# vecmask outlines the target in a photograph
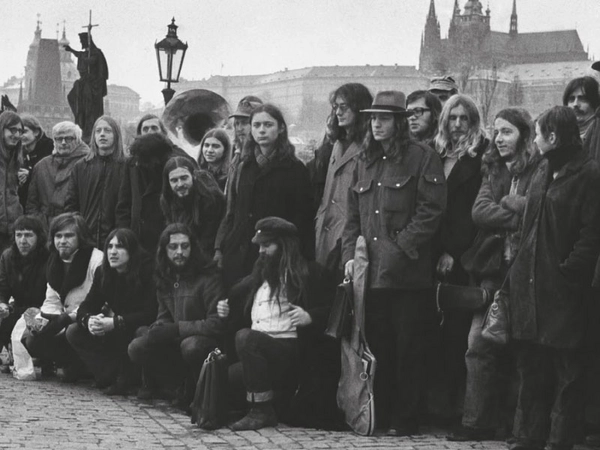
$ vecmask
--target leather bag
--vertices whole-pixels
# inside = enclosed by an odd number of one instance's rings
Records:
[[[353,283],[347,278],[343,283],[339,284],[336,289],[336,293],[332,305],[326,329],[325,334],[336,339],[340,339],[343,337],[349,337],[352,325],[353,305]]]
[[[489,305],[492,299],[492,294],[488,289],[471,286],[461,286],[438,282],[436,285],[436,303],[439,312],[443,312],[456,309],[473,312],[482,310]]]
[[[228,377],[227,370],[227,357],[217,348],[208,354],[208,356],[204,362],[200,373],[195,392],[194,399],[190,406],[191,408],[191,424],[196,423],[198,427],[207,430],[214,430],[219,428],[226,423],[226,401]]]
[[[489,306],[484,318],[482,325],[482,337],[491,342],[501,345],[506,345],[509,341],[510,332],[509,323],[509,315],[507,297],[507,295],[504,291],[500,290],[495,293],[493,302]]]
[[[341,337],[341,375],[338,386],[337,395],[337,403],[344,416],[344,419],[354,432],[361,435],[372,435],[375,428],[374,382],[376,370],[376,361],[368,346],[364,333],[364,320],[365,312],[364,303],[367,284],[368,264],[367,248],[364,237],[358,236],[354,260],[354,278],[353,283],[354,305],[354,312],[350,337]]]

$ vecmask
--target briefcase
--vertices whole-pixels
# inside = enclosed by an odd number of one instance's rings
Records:
[[[219,428],[226,422],[226,409],[227,403],[226,398],[228,378],[227,369],[227,357],[217,348],[210,353],[203,364],[197,384],[194,399],[191,405],[191,424],[196,423],[198,427],[207,430],[214,430]]]
[[[337,286],[335,295],[328,320],[327,326],[325,330],[325,334],[335,339],[339,339],[350,336],[351,326],[353,311],[353,283],[349,280],[343,280],[345,281]]]

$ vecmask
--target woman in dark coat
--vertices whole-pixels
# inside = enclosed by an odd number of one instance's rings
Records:
[[[471,211],[482,182],[481,167],[482,156],[489,144],[483,126],[478,108],[473,99],[465,95],[455,95],[445,103],[441,113],[439,129],[434,142],[437,150],[442,158],[448,188],[447,208],[441,222],[437,244],[437,262],[436,271],[439,280],[452,284],[465,286],[469,284],[469,278],[461,263],[461,258],[465,251],[471,247],[478,231],[471,217]],[[442,362],[443,367],[431,370],[435,373],[443,375],[443,379],[439,380],[439,387],[443,390],[443,394],[437,397],[442,400],[442,414],[453,416],[459,415],[459,403],[466,376],[464,357],[467,346],[467,338],[473,314],[462,311],[447,311],[444,315],[444,321],[437,343],[436,363]]]
[[[228,211],[224,222],[225,232],[221,250],[216,248],[216,259],[222,257],[223,272],[226,285],[231,286],[238,280],[251,273],[253,265],[258,256],[258,251],[251,243],[255,224],[259,219],[269,216],[281,217],[293,223],[298,228],[301,246],[307,258],[312,259],[314,252],[314,237],[313,228],[314,210],[308,170],[301,161],[295,157],[293,145],[289,141],[286,123],[280,110],[273,105],[265,104],[255,109],[250,116],[252,130],[234,179],[228,202]]]
[[[492,292],[501,288],[507,272],[517,252],[520,236],[519,232],[532,173],[539,159],[533,145],[534,132],[532,119],[528,112],[519,108],[507,108],[497,114],[494,121],[494,140],[484,155],[482,167],[483,181],[472,211],[472,218],[479,230],[473,245],[463,256],[463,262],[475,284]],[[465,359],[467,370],[467,381],[462,426],[447,437],[451,441],[486,440],[494,438],[496,425],[496,405],[499,395],[501,364],[504,348],[500,348],[482,338],[481,331],[485,310],[473,314]]]
[[[114,229],[105,240],[103,264],[96,271],[91,289],[77,311],[77,322],[68,327],[66,335],[68,341],[94,376],[98,387],[107,387],[106,395],[126,395],[128,390],[135,381],[135,374],[127,353],[128,345],[134,337],[137,328],[151,323],[156,316],[157,306],[155,284],[152,277],[153,273],[152,261],[141,247],[135,234],[130,229]]]
[[[19,186],[18,193],[21,204],[25,209],[27,199],[28,189],[31,178],[33,168],[41,159],[52,154],[54,147],[54,141],[46,135],[38,119],[29,114],[21,114],[20,116],[23,123],[24,131],[21,139],[23,156],[19,169]]]
[[[516,439],[513,450],[550,448],[571,450],[577,437],[583,411],[581,350],[585,326],[585,294],[591,284],[600,245],[600,171],[596,162],[583,150],[575,113],[567,107],[557,106],[546,111],[537,120],[535,142],[543,158],[532,177],[524,217],[520,250],[510,271],[510,334],[516,345],[519,377],[519,394],[513,432]]]

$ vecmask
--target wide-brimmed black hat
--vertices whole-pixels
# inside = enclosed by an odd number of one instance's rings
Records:
[[[298,232],[297,228],[295,225],[288,221],[279,217],[270,216],[259,220],[255,226],[256,233],[252,240],[254,244],[273,242],[276,238],[297,236]]]
[[[406,106],[406,98],[404,92],[391,90],[389,91],[380,91],[375,96],[371,108],[359,111],[362,113],[388,113],[408,116],[412,115],[412,111],[407,111]]]

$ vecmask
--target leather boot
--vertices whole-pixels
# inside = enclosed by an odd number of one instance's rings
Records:
[[[231,425],[230,429],[234,431],[251,430],[256,430],[267,427],[273,427],[278,424],[277,417],[271,402],[253,402],[249,411],[246,416]]]

